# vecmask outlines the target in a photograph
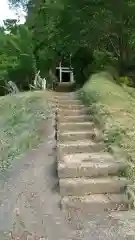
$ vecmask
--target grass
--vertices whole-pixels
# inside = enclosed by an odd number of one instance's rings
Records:
[[[108,147],[118,147],[125,158],[131,163],[135,164],[135,89],[126,87],[122,87],[116,84],[107,73],[99,73],[93,75],[79,92],[79,96],[83,101],[86,105],[91,106],[90,111],[92,119],[95,121],[102,130],[104,139],[104,141]],[[127,173],[133,176],[134,174],[134,168]]]
[[[22,93],[12,96],[8,96],[0,97],[0,171],[2,171],[8,167],[14,159],[18,159],[29,149],[35,146],[41,141],[43,136],[40,131],[40,127],[43,121],[49,115],[50,109],[45,98],[45,92],[28,92],[26,93]]]

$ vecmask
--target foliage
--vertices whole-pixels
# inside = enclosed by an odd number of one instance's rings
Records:
[[[36,65],[34,56],[33,52],[33,48],[31,38],[32,40],[31,34],[26,25],[18,25],[13,21],[11,21],[7,20],[5,26],[8,31],[8,33],[6,33],[4,29],[1,29],[0,34],[0,63],[1,61],[0,70],[0,93],[3,94],[6,92],[5,88],[6,84],[9,80],[15,82],[17,85],[19,89],[28,89],[36,70]]]
[[[121,76],[118,80],[118,82],[121,86],[122,85],[132,86],[132,81],[129,77],[125,76],[122,77]]]
[[[134,28],[135,20],[134,15],[135,5],[133,0],[127,1],[119,0],[118,6],[114,1],[108,2],[107,0],[101,1],[88,1],[86,0],[82,2],[81,0],[75,1],[68,0],[63,3],[61,0],[54,1],[45,1],[41,0],[40,3],[36,3],[37,9],[29,9],[28,14],[28,25],[32,27],[36,51],[40,63],[43,64],[43,56],[41,60],[41,54],[44,50],[44,61],[48,63],[52,67],[58,61],[59,53],[66,55],[71,52],[73,56],[81,47],[88,49],[88,51],[97,51],[98,55],[95,59],[95,63],[93,66],[94,70],[101,69],[104,65],[113,64],[118,68],[120,74],[128,70],[129,66],[134,62]],[[81,77],[83,82],[84,76],[83,71],[81,71]],[[84,65],[85,60],[80,60],[82,65]],[[82,57],[87,60],[84,52]],[[79,69],[80,67],[79,63],[75,62]]]
[[[5,21],[4,19],[4,24],[6,31],[10,31],[13,32],[11,33],[16,32],[17,26],[17,19],[6,19]]]
[[[33,52],[36,59],[37,69],[40,69],[42,77],[49,73],[50,68],[55,74],[55,67],[63,56],[69,57],[70,53],[73,55],[72,63],[75,67],[76,82],[84,83],[89,74],[95,71],[100,70],[109,65],[115,67],[119,75],[126,76],[135,75],[135,72],[130,70],[135,68],[135,31],[134,27],[135,23],[135,19],[134,15],[135,9],[135,0],[129,0],[110,1],[106,0],[90,0],[92,1],[84,0],[85,1],[80,0],[76,1],[68,0],[63,1],[59,0],[54,1],[50,0],[46,1],[42,0],[38,1],[32,0],[27,1],[25,0],[10,0],[10,3],[14,6],[27,6],[27,12],[28,14],[26,23],[32,36]],[[75,57],[76,53],[82,49],[87,49],[87,53],[90,53],[93,58],[88,60],[86,52],[82,53],[83,57]]]

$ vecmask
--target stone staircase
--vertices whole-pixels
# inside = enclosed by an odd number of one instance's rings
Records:
[[[57,103],[57,153],[58,171],[61,200],[61,206],[64,211],[70,211],[72,208],[87,213],[93,214],[102,212],[121,211],[127,210],[132,203],[132,200],[128,198],[125,193],[125,189],[128,184],[131,184],[130,180],[120,176],[120,174],[127,166],[125,162],[120,159],[116,159],[105,150],[104,143],[100,142],[100,138],[97,130],[87,114],[87,108],[82,105],[80,101],[75,99],[74,93],[62,93],[55,96],[55,100]]]

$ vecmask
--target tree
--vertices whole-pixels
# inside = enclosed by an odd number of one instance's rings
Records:
[[[33,52],[33,49],[31,33],[28,29],[26,25],[16,25],[14,21],[10,20],[4,22],[9,23],[6,25],[6,29],[11,30],[6,33],[4,28],[1,28],[0,33],[0,53],[1,51],[0,60],[1,63],[0,68],[0,94],[3,94],[5,91],[5,86],[6,82],[10,80],[16,83],[19,88],[23,90],[24,89],[29,89],[29,85],[33,80],[34,76],[36,72],[36,64]]]
[[[8,19],[4,20],[4,25],[6,30],[9,31],[14,31],[12,30],[16,29],[17,25],[17,19]]]
[[[34,54],[37,61],[37,66],[41,69],[43,74],[45,74],[46,70],[50,68],[55,68],[56,63],[58,60],[60,55],[68,56],[71,52],[73,56],[82,47],[88,50],[88,52],[99,53],[95,56],[104,56],[101,63],[97,64],[97,66],[104,65],[109,62],[109,64],[114,64],[117,68],[120,74],[125,74],[134,63],[134,51],[135,53],[134,41],[135,29],[134,31],[135,19],[134,15],[135,9],[135,0],[129,0],[112,1],[104,0],[80,0],[76,1],[68,0],[63,1],[59,0],[52,1],[52,0],[44,1],[30,0],[27,5],[28,9],[27,25],[32,33],[32,41],[34,49]],[[26,1],[19,0],[10,0],[11,2],[25,5]]]

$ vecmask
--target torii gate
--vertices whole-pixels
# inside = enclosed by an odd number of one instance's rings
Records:
[[[57,70],[59,70],[59,74],[60,78],[59,76],[60,83],[62,83],[62,73],[70,73],[70,78],[69,82],[72,83],[74,83],[74,75],[73,70],[75,70],[71,67],[62,67],[61,61],[59,64],[59,67],[56,67]]]

